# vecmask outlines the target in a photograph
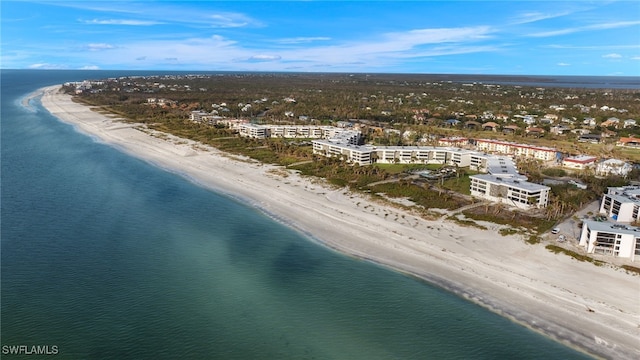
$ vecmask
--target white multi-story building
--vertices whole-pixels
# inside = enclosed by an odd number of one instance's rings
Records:
[[[557,150],[552,148],[521,144],[504,141],[487,139],[477,139],[475,141],[477,150],[493,153],[505,154],[520,157],[538,159],[544,161],[551,161],[556,159]]]
[[[363,165],[368,165],[373,163],[422,164],[438,164],[469,168],[478,171],[487,172],[488,174],[471,176],[471,195],[496,202],[500,202],[523,209],[546,207],[548,203],[550,188],[546,186],[528,182],[526,178],[518,173],[511,157],[491,155],[457,148],[443,147],[395,146],[356,146],[334,138],[333,139],[313,141],[313,153],[329,157],[336,157],[348,162]]]
[[[472,197],[474,196],[496,202],[502,203],[522,209],[528,209],[534,207],[541,208],[547,206],[549,197],[550,188],[546,186],[528,182],[523,176],[511,177],[505,177],[489,174],[470,175],[471,183],[470,189]]]
[[[264,125],[246,123],[238,125],[239,136],[255,138],[309,138],[324,139],[339,138],[344,140],[349,144],[357,145],[362,136],[360,131],[353,130],[328,126],[296,125]]]
[[[313,140],[313,153],[322,155],[328,157],[335,157],[348,162],[360,165],[368,165],[372,163],[372,155],[374,151],[371,146],[361,146],[343,143],[341,140],[331,139],[327,140]]]
[[[217,121],[222,119],[222,117],[214,113],[209,113],[202,111],[192,111],[190,114],[190,120],[196,122],[200,123],[204,123],[212,125],[214,125]]]
[[[640,228],[619,224],[614,224],[607,222],[603,222],[584,220],[579,241],[579,245],[584,247],[587,253],[606,255],[623,258],[627,258],[634,262],[636,258],[640,259]]]
[[[262,139],[268,137],[268,129],[265,127],[260,125],[249,123],[241,124],[238,126],[239,135],[245,137]]]
[[[629,186],[625,187],[609,187],[606,194],[603,195],[600,207],[600,213],[617,222],[626,223],[631,223],[640,220],[640,187],[636,186]]]
[[[447,138],[442,138],[438,139],[438,145],[441,146],[451,146],[460,147],[467,146],[469,143],[469,139],[464,137],[449,137]]]
[[[466,167],[470,166],[470,157],[471,151],[456,148],[442,147],[399,146],[378,146],[373,148],[377,157],[376,163],[422,164],[439,164],[456,166],[461,167]]]

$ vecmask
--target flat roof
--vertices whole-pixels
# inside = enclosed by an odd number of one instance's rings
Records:
[[[528,148],[541,151],[551,151],[556,152],[556,149],[547,147],[531,145],[511,142],[499,140],[487,139],[477,139],[476,142],[484,142],[511,146],[524,148]]]
[[[504,177],[488,174],[479,174],[470,176],[471,179],[475,178],[496,184],[502,184],[506,186],[533,191],[538,191],[551,189],[547,186],[543,185],[529,182],[519,177]]]
[[[502,156],[491,156],[487,158],[487,172],[494,175],[501,176],[509,176],[513,177],[521,175],[518,172],[514,162],[510,157]]]
[[[577,155],[579,156],[568,157],[563,160],[564,161],[572,162],[581,163],[593,162],[597,160],[597,157],[593,156],[585,155]]]
[[[606,232],[624,234],[631,234],[635,236],[640,237],[640,228],[628,225],[620,224],[616,224],[609,222],[600,222],[592,220],[583,220],[583,226],[586,225],[591,231]]]

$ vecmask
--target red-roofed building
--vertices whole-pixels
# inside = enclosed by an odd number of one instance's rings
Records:
[[[523,157],[528,158],[533,158],[545,161],[551,161],[556,159],[556,149],[531,145],[514,143],[505,141],[486,139],[477,139],[476,144],[477,150],[492,153],[497,153]]]
[[[628,137],[623,137],[618,140],[617,145],[620,146],[638,148],[640,148],[640,138]]]
[[[568,157],[563,159],[562,166],[568,168],[581,170],[590,167],[594,167],[596,163],[597,157],[585,155],[580,155],[573,157]]]
[[[463,147],[469,144],[469,140],[468,138],[460,137],[451,137],[447,138],[442,138],[438,140],[438,146],[449,147]]]

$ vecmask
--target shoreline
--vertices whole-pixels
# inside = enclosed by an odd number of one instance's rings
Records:
[[[610,267],[599,267],[549,252],[540,245],[528,245],[517,236],[500,236],[496,224],[488,224],[489,230],[481,231],[447,222],[424,220],[404,211],[368,200],[365,195],[328,187],[321,181],[302,177],[293,171],[226,154],[202,144],[149,130],[140,124],[122,123],[116,118],[94,112],[87,106],[72,102],[70,95],[59,94],[57,85],[44,88],[30,94],[22,101],[23,105],[42,93],[42,106],[60,120],[73,125],[75,129],[119,150],[186,178],[199,186],[218,192],[263,211],[274,220],[292,228],[311,240],[341,253],[384,266],[431,283],[568,346],[597,357],[631,359],[640,357],[640,278]]]

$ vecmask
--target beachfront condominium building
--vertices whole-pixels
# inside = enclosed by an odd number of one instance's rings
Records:
[[[340,139],[345,141],[343,143],[357,145],[361,140],[362,136],[360,131],[330,126],[296,125],[265,125],[246,123],[238,125],[238,132],[240,136],[260,139],[269,138],[293,138],[316,139]]]
[[[460,167],[468,167],[473,170],[484,172],[488,174],[471,176],[471,195],[496,202],[500,202],[523,209],[547,207],[550,188],[546,186],[528,182],[526,178],[518,173],[513,161],[510,157],[486,154],[457,148],[443,147],[393,146],[358,146],[346,143],[339,139],[313,140],[313,150],[314,154],[330,157],[336,157],[348,162],[363,165],[368,165],[373,163],[400,164],[439,164]]]
[[[516,176],[506,177],[489,174],[470,175],[471,182],[470,191],[472,196],[496,202],[502,203],[522,209],[539,208],[546,207],[548,203],[550,188],[546,186],[528,182],[523,176]]]
[[[315,140],[312,142],[313,146],[313,153],[327,157],[334,157],[347,162],[360,165],[362,166],[371,164],[373,151],[372,147],[368,146],[361,146],[342,143],[342,140],[338,139],[330,139],[326,140]]]
[[[199,123],[203,123],[211,125],[215,125],[219,120],[224,119],[220,116],[219,116],[215,113],[209,113],[202,111],[192,111],[190,114],[190,120]]]
[[[389,164],[434,164],[449,165],[459,167],[471,167],[472,155],[478,155],[471,151],[457,148],[406,146],[374,146],[366,145],[360,146],[348,143],[338,137],[325,140],[313,140],[313,153],[329,157],[336,156],[350,163],[357,163],[360,165],[366,165],[374,163]],[[486,168],[487,161],[479,158],[487,155],[481,155],[475,159],[479,168]],[[369,163],[363,163],[364,159],[369,159]],[[369,153],[368,157],[365,153]]]
[[[600,207],[600,213],[617,222],[624,223],[632,223],[640,220],[640,187],[636,186],[628,186],[624,187],[609,187],[606,193],[603,195]]]
[[[460,167],[470,167],[470,157],[471,151],[447,147],[431,147],[409,146],[378,146],[372,148],[376,155],[376,162],[391,164],[395,163],[404,164],[435,164],[448,165]]]
[[[266,127],[255,124],[249,123],[245,123],[247,124],[242,124],[238,127],[239,135],[245,137],[253,138],[258,139],[265,139],[268,135],[268,130]]]
[[[583,223],[579,241],[579,245],[584,247],[585,251],[588,253],[606,255],[629,259],[633,261],[640,258],[640,228],[619,224],[613,224],[609,222],[605,222],[586,220]]]
[[[476,139],[475,143],[477,151],[483,151],[491,153],[505,154],[517,157],[538,159],[544,161],[551,161],[556,159],[557,150],[552,148],[522,144],[498,140],[486,139]]]

